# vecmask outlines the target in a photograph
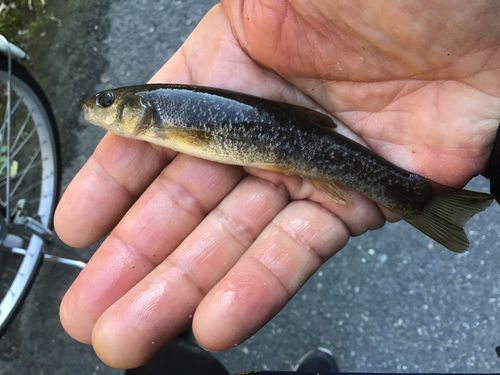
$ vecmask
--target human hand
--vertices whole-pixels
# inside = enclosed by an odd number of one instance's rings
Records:
[[[66,191],[56,212],[55,225],[61,239],[72,246],[86,246],[112,232],[68,291],[61,305],[61,320],[68,333],[81,342],[92,343],[98,355],[111,366],[129,368],[142,364],[192,321],[194,334],[201,345],[212,350],[224,350],[244,341],[276,314],[322,263],[345,245],[349,238],[380,227],[396,217],[357,193],[349,192],[355,206],[345,207],[330,201],[299,178],[258,170],[218,164],[175,153],[170,150],[108,134]],[[338,117],[345,125],[338,129],[400,166],[447,185],[460,186],[485,168],[500,115],[500,53],[497,3],[434,2],[430,5],[417,1],[397,5],[384,2],[334,2],[308,1],[274,2],[262,1],[225,1],[207,15],[176,55],[153,77],[152,82],[185,83],[221,87],[322,110]]]

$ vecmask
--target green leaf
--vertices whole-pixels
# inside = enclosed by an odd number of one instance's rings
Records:
[[[18,168],[19,164],[16,160],[12,160],[11,164],[10,173],[10,177],[13,178],[17,175],[18,171]]]

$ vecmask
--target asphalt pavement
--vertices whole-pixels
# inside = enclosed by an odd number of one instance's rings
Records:
[[[351,240],[343,250],[324,265],[274,319],[254,336],[237,347],[215,355],[232,372],[247,370],[289,370],[304,353],[319,346],[326,347],[333,352],[342,371],[363,372],[453,372],[494,373],[500,371],[500,362],[494,350],[500,343],[500,260],[497,254],[500,248],[500,207],[495,204],[484,213],[473,218],[466,228],[471,244],[470,252],[459,255],[447,251],[405,223],[393,224]],[[54,16],[54,21],[40,31],[39,40],[28,45],[33,58],[30,67],[45,88],[53,106],[60,129],[63,148],[63,189],[91,154],[104,132],[83,122],[80,104],[83,98],[103,88],[144,83],[180,46],[215,1],[165,1],[123,0],[111,2],[96,0],[82,2],[47,0],[46,12]],[[21,312],[5,336],[0,339],[0,374],[121,374],[102,363],[89,346],[76,342],[64,332],[58,318],[59,304],[66,290],[78,274],[78,270],[67,266],[45,263]],[[87,261],[99,245],[80,250],[70,249],[57,240],[53,253]],[[471,189],[488,191],[486,180],[478,178],[471,183]]]

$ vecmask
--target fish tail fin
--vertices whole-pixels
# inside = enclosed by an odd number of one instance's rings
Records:
[[[493,199],[492,195],[488,194],[459,189],[455,189],[431,182],[434,190],[434,194],[430,201],[425,205],[423,210],[420,214],[404,220],[437,242],[454,252],[461,253],[466,251],[470,245],[466,234],[463,228],[464,224],[474,215],[486,209],[491,203]]]

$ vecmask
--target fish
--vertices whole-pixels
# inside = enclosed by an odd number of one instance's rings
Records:
[[[425,234],[453,252],[461,253],[468,249],[469,243],[463,226],[473,215],[486,209],[492,201],[492,195],[445,186],[420,175],[399,167],[362,145],[335,131],[336,123],[332,118],[312,109],[218,88],[175,84],[149,84],[105,90],[90,97],[83,102],[84,118],[90,123],[122,136],[152,143],[200,158],[233,165],[248,166],[301,177],[326,196],[339,204],[352,205],[352,201],[341,186],[346,186],[383,206]]]

